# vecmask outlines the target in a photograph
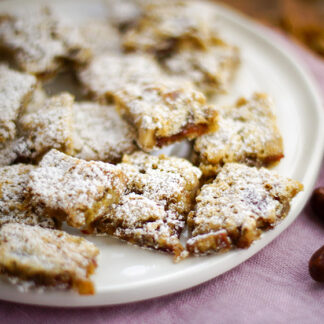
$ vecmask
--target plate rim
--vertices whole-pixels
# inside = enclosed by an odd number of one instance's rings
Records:
[[[87,307],[117,305],[141,301],[183,291],[208,281],[238,266],[260,251],[277,237],[295,221],[306,204],[310,196],[321,168],[324,154],[324,111],[319,89],[306,67],[284,41],[270,30],[263,26],[255,22],[246,16],[226,6],[215,3],[211,4],[217,7],[221,15],[225,14],[225,18],[257,37],[264,43],[271,47],[285,59],[285,61],[290,63],[302,80],[315,104],[312,109],[317,118],[318,124],[318,133],[313,145],[321,149],[313,150],[310,162],[304,174],[304,178],[307,183],[303,183],[305,187],[303,194],[304,198],[297,200],[292,211],[294,215],[284,220],[277,226],[275,231],[270,231],[258,241],[258,244],[251,246],[248,250],[236,251],[237,259],[229,265],[223,266],[222,270],[216,274],[212,271],[207,275],[200,274],[207,271],[212,260],[203,264],[193,265],[190,270],[186,275],[194,275],[199,273],[201,277],[188,284],[188,281],[182,278],[183,274],[180,272],[173,275],[167,275],[156,278],[115,287],[98,292],[93,296],[77,296],[59,292],[53,296],[46,298],[42,295],[38,294],[36,299],[29,299],[30,293],[21,293],[17,290],[13,296],[6,297],[0,295],[1,300],[25,304],[52,307],[65,307],[69,308],[80,307]],[[107,294],[115,294],[115,301],[109,300],[109,301],[104,298]],[[156,292],[153,288],[161,285],[165,286],[162,291]],[[65,295],[70,298],[68,303],[64,296],[61,301],[55,296],[63,296]],[[139,288],[143,296],[138,295]],[[191,269],[200,268],[196,272]],[[53,302],[49,303],[50,298],[52,297]],[[271,42],[271,40],[276,40],[276,42]],[[177,284],[173,286],[175,280]],[[33,292],[34,295],[38,293]]]

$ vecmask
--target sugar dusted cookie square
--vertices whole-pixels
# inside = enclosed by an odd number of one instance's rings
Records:
[[[205,96],[201,93],[193,89],[190,85],[168,80],[169,81],[161,81],[148,84],[129,84],[115,94],[116,105],[119,110],[121,115],[127,120],[136,128],[137,136],[137,144],[145,151],[151,151],[184,139],[193,139],[204,134],[211,132],[217,129],[217,124],[218,114],[216,110],[213,106],[207,104]]]
[[[137,152],[130,155],[126,155],[119,167],[126,175],[128,179],[127,193],[117,204],[111,205],[109,210],[94,222],[93,226],[98,232],[110,234],[134,244],[144,247],[165,251],[173,254],[176,262],[188,255],[179,240],[180,235],[184,227],[187,214],[191,209],[201,174],[199,169],[191,165],[188,161],[179,158],[162,156],[151,156],[141,152]]]
[[[192,236],[187,243],[187,250],[193,254],[205,254],[213,252],[223,252],[236,247],[247,248],[266,230],[274,227],[288,214],[290,207],[290,201],[304,188],[300,183],[263,168],[259,169],[236,163],[228,163],[222,169],[216,178],[212,183],[204,185],[196,198],[196,208],[188,217],[188,225],[192,232]]]
[[[178,46],[186,46],[192,49],[198,48],[205,49],[209,46],[209,42],[216,36],[213,30],[209,27],[210,12],[201,12],[202,6],[198,7],[189,1],[157,1],[153,2],[148,1],[142,5],[142,14],[134,26],[127,31],[123,40],[123,45],[126,51],[138,51],[152,53],[160,57],[164,57],[177,50]]]
[[[42,206],[49,215],[55,215],[61,219],[66,220],[68,224],[74,227],[81,228],[85,227],[92,222],[108,208],[111,204],[118,203],[126,188],[126,178],[122,171],[115,166],[107,163],[92,161],[89,162],[68,156],[56,150],[52,150],[44,156],[39,165],[30,175],[30,181],[28,187],[33,205],[37,205]]]
[[[46,99],[42,107],[34,112],[31,113],[27,113],[20,118],[19,123],[22,137],[19,141],[19,145],[17,145],[16,149],[18,157],[22,160],[29,161],[37,161],[51,149],[56,149],[65,153],[71,154],[73,150],[73,109],[74,99],[71,95],[64,93],[50,98]]]
[[[0,228],[0,272],[10,278],[17,278],[22,286],[33,287],[45,286],[69,289],[74,289],[80,294],[88,295],[94,294],[95,290],[94,285],[90,278],[97,266],[96,258],[100,251],[91,243],[80,237],[71,235],[62,231],[45,229],[37,226],[31,226],[20,224],[7,224]]]
[[[124,156],[122,162],[119,166],[129,179],[128,184],[128,188],[131,192],[135,192],[176,210],[181,214],[186,215],[191,209],[194,197],[199,185],[199,180],[201,176],[201,171],[195,167],[188,161],[184,159],[175,157],[169,157],[164,155],[156,156],[150,155],[143,152],[136,152],[132,154]]]
[[[223,93],[228,91],[239,65],[240,59],[239,51],[237,47],[226,43],[224,41],[218,40],[217,42],[210,45],[207,50],[196,49],[192,49],[184,47],[179,49],[172,55],[163,60],[163,65],[171,75],[181,76],[194,83],[197,88],[198,89],[208,95]]]
[[[4,15],[0,16],[0,47],[5,50],[13,54],[13,58],[21,70],[42,76],[46,76],[55,73],[62,64],[64,59],[79,63],[83,63],[87,61],[91,54],[90,50],[84,46],[82,38],[76,29],[63,23],[59,16],[55,15],[49,7],[44,7],[41,9],[28,10],[15,15]]]
[[[0,64],[0,145],[15,138],[17,132],[16,123],[17,118],[24,108],[32,94],[36,86],[36,78],[31,75],[13,70],[4,64]]]
[[[78,75],[81,83],[87,92],[99,100],[110,102],[117,91],[123,88],[128,84],[148,83],[160,77],[161,77],[161,71],[157,63],[150,56],[135,54],[129,55],[111,54],[96,55],[88,66],[81,70]]]
[[[123,154],[129,154],[137,149],[135,142],[135,130],[125,121],[117,113],[114,106],[103,106],[96,103],[88,102],[75,103],[73,111],[73,121],[74,127],[73,134],[73,156],[86,160],[98,160],[112,163],[116,163],[121,161]]]
[[[224,107],[219,110],[219,127],[217,131],[200,137],[195,141],[194,148],[196,155],[195,159],[206,176],[214,176],[225,163],[234,162],[244,163],[251,166],[270,166],[274,163],[279,161],[283,156],[283,143],[280,131],[277,126],[277,121],[273,111],[273,103],[269,96],[260,93],[256,93],[249,99],[241,98],[232,106]]]
[[[49,228],[55,228],[59,225],[57,221],[51,218],[46,216],[38,206],[33,207],[30,202],[28,196],[27,187],[29,180],[29,176],[31,171],[35,170],[36,166],[21,164],[18,164],[10,166],[0,167],[0,227],[7,223],[21,223],[31,225],[38,225]]]
[[[187,256],[187,254],[179,239],[179,229],[183,229],[184,223],[183,218],[173,210],[165,210],[163,204],[154,201],[136,193],[132,193],[123,196],[120,202],[111,206],[103,218],[93,224],[99,233],[105,233],[116,237],[141,247],[154,249],[163,251],[174,255],[175,262]]]

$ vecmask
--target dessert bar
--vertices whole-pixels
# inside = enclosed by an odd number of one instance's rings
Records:
[[[187,248],[190,253],[197,254],[202,254],[214,252],[222,252],[236,247],[247,248],[266,230],[272,228],[288,214],[290,207],[290,201],[304,188],[299,182],[282,176],[264,168],[259,169],[236,163],[227,163],[212,183],[204,185],[196,198],[196,205],[195,210],[191,212],[188,218],[188,225],[192,232],[192,236],[187,243]]]
[[[133,152],[137,149],[135,142],[135,131],[129,124],[120,117],[116,111],[114,106],[102,106],[96,103],[90,102],[84,102],[80,103],[75,103],[73,111],[73,122],[74,128],[73,143],[74,147],[73,156],[86,160],[98,160],[113,163],[117,163],[121,161],[123,154],[129,154]]]
[[[283,143],[281,135],[277,125],[277,121],[273,111],[273,103],[268,95],[260,93],[256,93],[249,99],[242,98],[237,101],[235,105],[224,107],[219,110],[219,128],[216,132],[205,135],[197,139],[194,145],[194,151],[196,152],[195,161],[199,165],[205,176],[214,176],[225,163],[232,162],[244,163],[251,166],[270,166],[281,159],[283,156]]]
[[[89,277],[93,274],[97,266],[96,258],[100,251],[91,243],[80,237],[74,236],[62,231],[45,229],[38,226],[31,226],[20,224],[6,224],[0,228],[0,273],[9,276],[9,278],[18,279],[18,283],[28,288],[44,286],[76,290],[80,294],[87,295],[94,294],[95,290],[94,284]]]
[[[183,159],[172,157],[158,156],[151,156],[141,152],[137,152],[130,155],[124,155],[123,162],[119,166],[128,178],[127,194],[123,196],[118,204],[111,205],[109,211],[104,214],[93,223],[93,227],[100,233],[107,233],[142,247],[147,247],[173,253],[176,261],[185,258],[187,254],[180,242],[179,237],[184,227],[187,214],[191,209],[201,174],[200,170]]]
[[[22,164],[17,164],[10,166],[0,167],[0,227],[7,223],[22,223],[30,225],[38,225],[49,228],[55,228],[59,226],[59,222],[58,221],[46,216],[40,206],[32,206],[28,197],[28,193],[26,189],[29,181],[30,172],[36,168],[35,166]]]
[[[92,222],[108,208],[111,204],[118,203],[126,188],[126,178],[122,171],[112,164],[94,161],[89,162],[71,157],[54,149],[43,157],[38,167],[31,172],[28,187],[33,205],[43,207],[47,215],[54,215],[62,220],[66,220],[69,225],[79,228],[83,228]]]
[[[204,134],[217,130],[217,124],[218,114],[215,108],[207,103],[205,96],[201,93],[195,90],[189,85],[168,80],[167,82],[160,81],[148,84],[126,84],[123,89],[116,92],[115,97],[116,105],[119,110],[121,115],[127,120],[136,128],[137,144],[145,151],[150,151],[173,143],[185,139],[193,139]]]

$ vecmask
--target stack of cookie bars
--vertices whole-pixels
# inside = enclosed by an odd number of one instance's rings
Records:
[[[84,238],[68,234],[61,229],[63,223],[93,235],[109,235],[136,245],[171,253],[177,262],[191,255],[201,255],[248,247],[265,231],[275,226],[288,214],[291,199],[303,188],[301,184],[267,169],[283,158],[283,143],[273,110],[273,101],[265,93],[255,93],[249,98],[239,98],[233,105],[224,107],[212,104],[212,98],[228,92],[240,64],[240,50],[222,38],[214,24],[215,13],[201,13],[199,2],[176,0],[135,0],[122,2],[110,0],[106,2],[108,19],[79,25],[69,25],[50,7],[35,8],[23,14],[0,13],[0,44],[2,59],[0,72],[0,272],[15,283],[77,290],[81,294],[93,294],[95,289],[90,277],[97,266],[98,249]],[[82,99],[77,101],[72,94],[65,92],[50,96],[42,85],[63,72],[72,74],[83,94]],[[181,141],[191,142],[193,152],[188,159],[151,154],[156,150]],[[191,234],[185,245],[180,240],[180,235],[187,225]]]

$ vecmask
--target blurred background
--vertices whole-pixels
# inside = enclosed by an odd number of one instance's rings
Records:
[[[280,30],[284,32],[296,41],[300,43],[304,46],[323,59],[324,59],[324,0],[216,0],[219,2],[229,6],[265,24]]]

